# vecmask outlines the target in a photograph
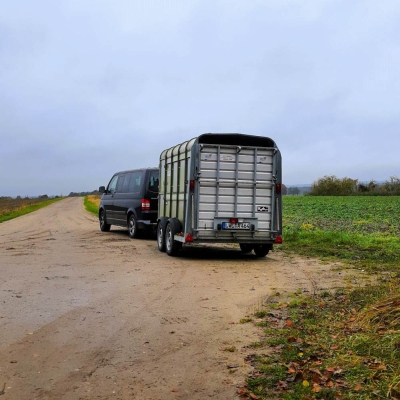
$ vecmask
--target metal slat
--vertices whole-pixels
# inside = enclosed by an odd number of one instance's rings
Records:
[[[220,146],[218,146],[217,149],[217,162],[216,181],[216,200],[215,213],[215,217],[218,217],[219,211],[219,188],[220,170]]]
[[[238,179],[239,171],[238,173],[239,165],[239,157],[240,147],[237,147],[236,151],[235,164],[235,184],[234,209],[234,217],[237,217],[237,208],[238,194],[239,196],[238,189]]]
[[[254,171],[253,190],[253,217],[255,217],[256,209],[256,194],[257,176],[257,148],[255,148],[254,151]]]
[[[271,196],[271,218],[270,229],[272,233],[275,229],[276,230],[275,226],[275,222],[276,216],[275,217],[276,211],[276,184],[276,169],[275,171],[276,165],[276,153],[272,155],[273,160],[272,165],[272,174],[273,184]]]

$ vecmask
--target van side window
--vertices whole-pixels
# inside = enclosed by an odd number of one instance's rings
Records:
[[[121,187],[122,188],[117,190],[120,192],[125,193],[129,193],[129,186],[132,174],[133,173],[128,173],[124,175],[124,179],[123,184]]]
[[[154,192],[158,193],[159,189],[159,172],[157,171],[151,171],[149,177],[149,186],[148,190]]]
[[[111,180],[108,185],[107,190],[109,193],[114,194],[116,190],[117,185],[118,175],[115,175]]]
[[[124,190],[122,190],[124,185],[126,174],[123,174],[119,175],[119,177],[116,190],[119,194],[121,192]]]
[[[129,184],[129,192],[131,193],[140,192],[142,176],[142,171],[138,171],[136,172],[132,172],[131,178]]]

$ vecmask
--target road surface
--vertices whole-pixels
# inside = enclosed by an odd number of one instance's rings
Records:
[[[340,274],[314,260],[287,256],[281,251],[271,252],[266,258],[258,259],[230,247],[199,247],[181,251],[179,257],[170,257],[158,251],[155,238],[131,240],[126,230],[113,227],[110,233],[100,233],[97,219],[83,209],[82,198],[68,198],[28,215],[0,224],[0,392],[3,400],[46,399],[124,399],[237,399],[237,386],[243,385],[251,367],[243,359],[253,351],[248,345],[259,340],[262,331],[251,323],[241,324],[240,320],[261,307],[266,298],[296,290],[311,291],[341,284]]]

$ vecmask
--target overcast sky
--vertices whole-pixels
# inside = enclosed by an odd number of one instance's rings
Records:
[[[234,132],[272,137],[283,154],[283,182],[288,185],[311,183],[325,174],[362,180],[384,180],[400,175],[400,4],[397,0],[163,0],[16,0],[2,2],[0,16],[0,195],[67,195],[72,191],[90,191],[107,184],[113,173],[120,170],[157,165],[162,150],[206,132]]]

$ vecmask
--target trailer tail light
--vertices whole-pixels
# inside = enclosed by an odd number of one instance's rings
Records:
[[[191,193],[192,192],[194,191],[195,183],[195,181],[194,180],[190,180],[189,185]]]
[[[141,207],[142,211],[149,211],[150,209],[150,200],[146,199],[142,199]]]
[[[238,223],[238,218],[230,218],[230,222],[231,224],[235,224]]]
[[[276,194],[281,194],[281,183],[276,183]]]
[[[274,243],[279,244],[281,244],[283,241],[282,237],[279,235],[278,235],[274,241]]]
[[[193,242],[193,238],[191,234],[189,233],[188,233],[185,238],[185,242],[187,243],[189,242]]]

